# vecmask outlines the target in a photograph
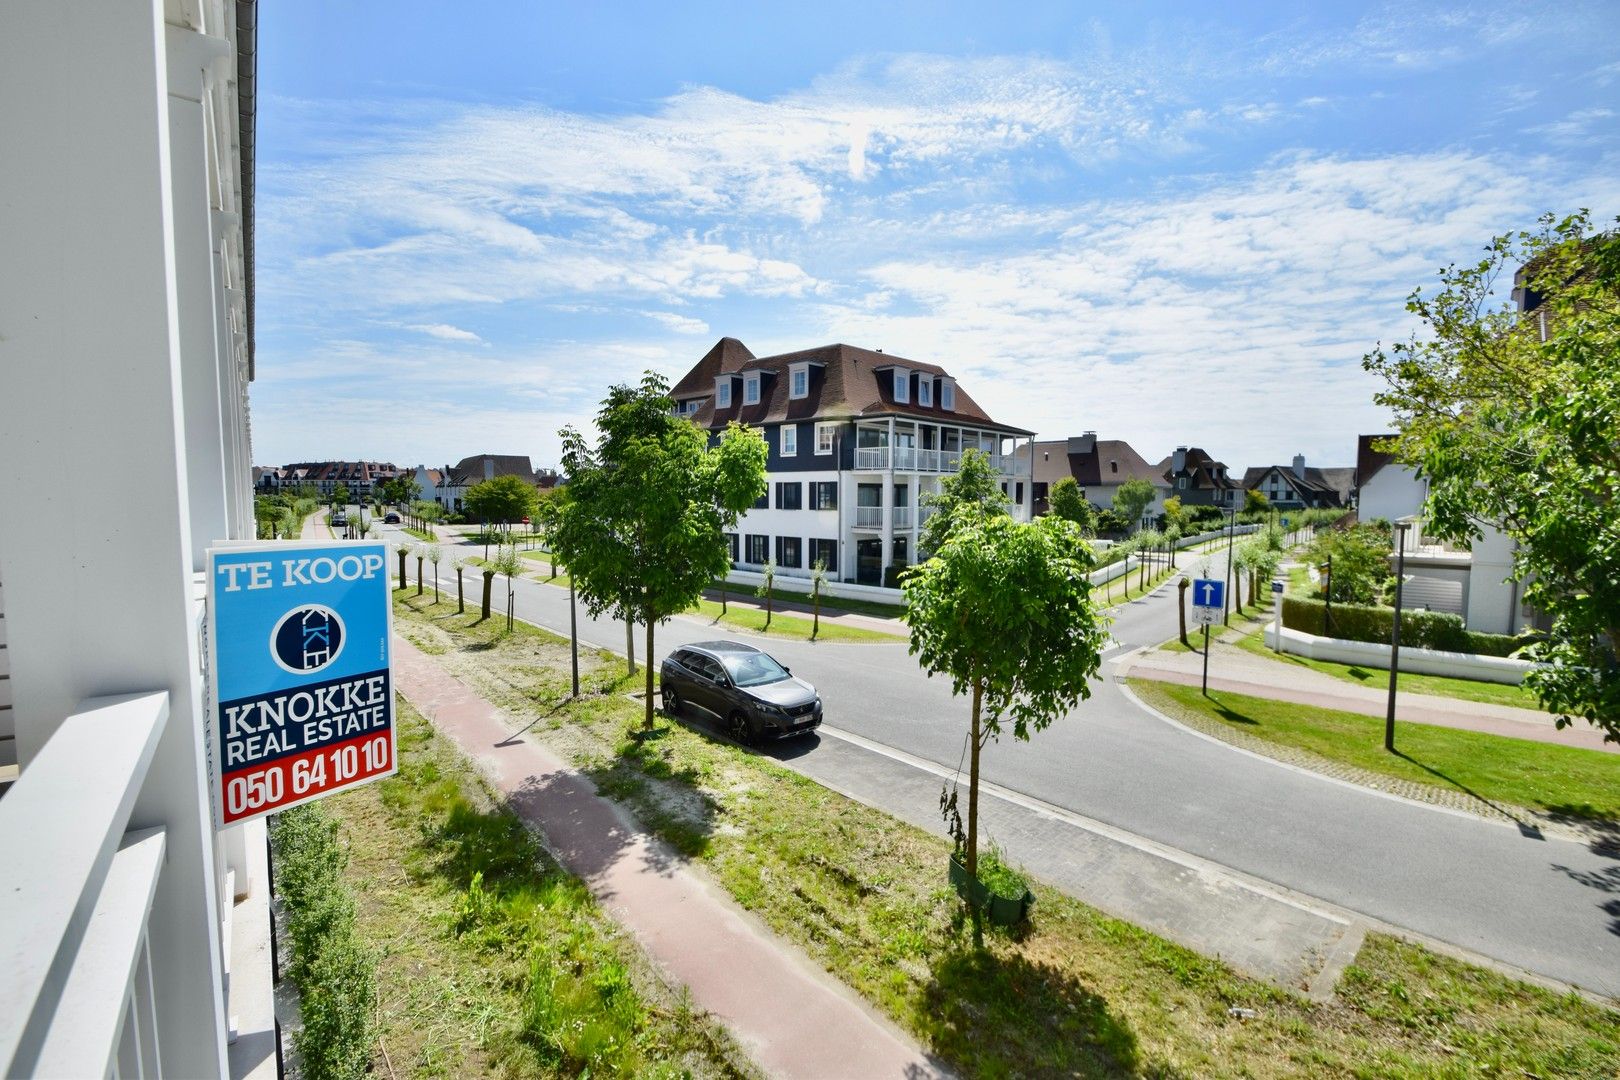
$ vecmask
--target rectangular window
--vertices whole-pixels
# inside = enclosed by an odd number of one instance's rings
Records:
[[[932,406],[932,379],[926,375],[919,376],[917,403],[921,406]]]
[[[836,510],[838,505],[838,482],[815,482],[811,483],[812,495],[812,509],[819,510]]]
[[[811,565],[818,561],[824,564],[826,571],[831,574],[837,574],[837,541],[828,539],[812,539],[810,543],[811,547]]]
[[[739,561],[739,535],[734,532],[728,532],[724,534],[726,539],[729,561],[734,564]]]
[[[808,369],[801,368],[791,371],[791,391],[790,396],[795,399],[803,398],[808,396]]]
[[[816,454],[821,455],[832,454],[834,447],[834,443],[837,430],[837,424],[816,424]]]
[[[778,537],[776,541],[777,553],[777,563],[779,567],[798,568],[802,566],[801,553],[801,540],[797,537]]]
[[[893,398],[896,403],[909,403],[909,373],[900,369],[893,371]]]
[[[780,453],[782,457],[796,456],[797,444],[797,429],[795,425],[784,425],[779,428],[780,436]]]
[[[746,537],[746,562],[752,564],[763,564],[769,560],[769,537],[765,535],[749,534]]]
[[[744,405],[750,405],[758,404],[760,397],[760,378],[757,374],[745,377],[744,384]]]
[[[800,482],[777,482],[776,487],[776,508],[780,510],[795,510],[802,509],[802,495],[803,487]]]
[[[941,387],[940,400],[940,405],[943,410],[950,411],[954,411],[954,385],[950,382],[944,382]]]
[[[716,409],[728,409],[732,403],[731,399],[732,393],[731,381],[728,379],[718,382],[717,386]]]
[[[768,485],[755,501],[753,505],[754,509],[769,509],[769,489]]]

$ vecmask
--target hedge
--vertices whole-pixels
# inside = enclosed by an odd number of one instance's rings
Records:
[[[1332,605],[1330,616],[1324,601],[1285,595],[1282,607],[1282,623],[1289,628],[1317,635],[1355,641],[1388,643],[1392,635],[1394,608],[1337,603]],[[1461,617],[1455,614],[1418,609],[1404,609],[1402,613],[1402,644],[1414,647],[1469,654],[1505,657],[1529,642],[1527,637],[1475,632],[1467,630]]]
[[[355,931],[355,901],[341,874],[348,858],[337,836],[337,825],[318,804],[306,804],[275,816],[271,829],[275,889],[284,907],[290,947],[286,971],[299,990],[302,1027],[292,1035],[302,1066],[302,1075],[313,1080],[357,1080],[367,1074],[374,1034],[375,958],[357,942]]]

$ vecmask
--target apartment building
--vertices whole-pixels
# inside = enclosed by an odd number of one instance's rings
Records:
[[[940,480],[956,470],[966,449],[988,452],[1019,518],[1029,519],[1033,492],[1027,451],[1021,467],[1014,450],[1034,437],[1032,432],[994,421],[941,366],[838,343],[776,356],[756,357],[739,340],[723,337],[671,390],[677,413],[688,417],[716,438],[732,420],[762,430],[768,449],[767,492],[729,537],[733,564],[755,570],[771,559],[783,575],[807,575],[818,560],[824,562],[832,579],[869,585],[892,583],[889,571],[916,561],[919,529],[925,519],[924,496],[939,490]]]

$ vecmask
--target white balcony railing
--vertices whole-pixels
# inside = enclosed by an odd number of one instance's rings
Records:
[[[895,530],[902,530],[909,529],[912,524],[912,507],[896,507],[891,510],[892,520],[892,525]]]
[[[859,506],[855,508],[854,527],[868,529],[882,529],[883,508],[872,506]]]
[[[898,445],[892,452],[893,468],[900,471],[928,473],[953,473],[959,469],[962,451],[950,450],[922,449]],[[890,468],[891,447],[858,447],[855,452],[855,469],[869,471],[884,471]],[[990,454],[992,469],[1002,474],[1012,475],[1016,460],[1000,454]]]
[[[162,1069],[147,926],[163,860],[166,835],[162,828],[125,832],[169,713],[168,694],[158,692],[89,699],[66,719],[0,802],[0,953],[7,966],[0,993],[0,1075],[161,1077]]]

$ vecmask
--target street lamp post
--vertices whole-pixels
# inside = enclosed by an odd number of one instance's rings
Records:
[[[572,688],[573,696],[576,700],[580,694],[578,641],[577,632],[577,621],[575,599],[575,587],[571,571],[569,582],[571,656],[572,670]]]
[[[1407,531],[1410,527],[1411,522],[1401,521],[1396,523],[1397,568],[1392,629],[1392,648],[1390,662],[1384,746],[1387,752],[1395,753],[1394,732],[1398,671],[1403,579],[1404,575],[1404,552]]]
[[[1230,608],[1230,600],[1233,565],[1233,550],[1235,538],[1235,520],[1236,512],[1235,507],[1227,510],[1228,518],[1228,555],[1226,569],[1226,586],[1223,592],[1223,625],[1229,625],[1228,613]]]

